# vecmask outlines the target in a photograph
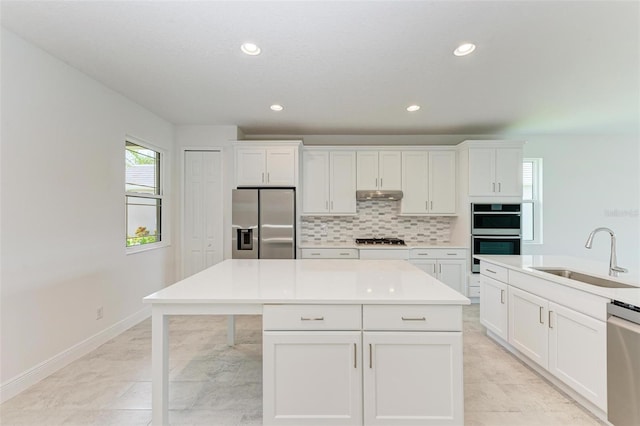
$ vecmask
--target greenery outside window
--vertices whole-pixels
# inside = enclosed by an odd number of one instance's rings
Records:
[[[158,243],[162,241],[162,209],[161,166],[162,162],[161,153],[157,150],[131,139],[127,139],[125,145],[125,182],[126,216],[126,247],[132,247]]]
[[[528,158],[523,160],[523,191],[522,214],[522,238],[524,243],[542,244],[542,158]]]

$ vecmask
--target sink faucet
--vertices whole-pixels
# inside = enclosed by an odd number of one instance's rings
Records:
[[[587,249],[591,249],[593,240],[595,234],[601,231],[609,232],[611,239],[611,247],[609,269],[609,275],[612,276],[617,277],[619,272],[625,273],[629,271],[624,268],[617,265],[616,250],[616,240],[615,233],[611,229],[604,227],[600,227],[593,230],[589,235],[585,246]]]

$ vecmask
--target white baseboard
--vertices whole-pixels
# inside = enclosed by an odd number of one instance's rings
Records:
[[[29,388],[33,385],[78,359],[87,354],[131,327],[148,318],[151,314],[151,307],[146,307],[141,310],[118,322],[92,336],[46,360],[17,376],[0,385],[0,403],[3,403]]]

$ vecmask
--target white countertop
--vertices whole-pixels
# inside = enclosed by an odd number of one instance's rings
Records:
[[[398,260],[332,260],[314,259],[310,260],[226,260],[144,298],[144,303],[176,304],[205,303],[228,304],[266,304],[270,303],[333,304],[446,304],[465,305],[470,303],[469,299],[407,262]]]
[[[405,245],[383,245],[385,244],[373,245],[357,244],[354,242],[338,242],[334,243],[326,242],[321,242],[317,243],[303,243],[298,247],[302,249],[343,248],[366,249],[444,249],[468,249],[468,247],[446,243],[416,243],[410,242]]]
[[[632,304],[640,307],[640,283],[636,277],[620,275],[619,277],[612,277],[608,275],[609,268],[608,264],[580,258],[565,256],[539,255],[499,255],[489,256],[479,255],[474,258],[540,278],[607,298]],[[533,269],[533,267],[541,267],[562,268],[592,275],[633,286],[635,288],[609,288],[592,285],[554,275]]]

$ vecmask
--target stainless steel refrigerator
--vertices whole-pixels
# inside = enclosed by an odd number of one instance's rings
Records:
[[[295,232],[295,189],[283,188],[237,189],[232,192],[232,258],[237,259],[294,259],[296,255]]]

